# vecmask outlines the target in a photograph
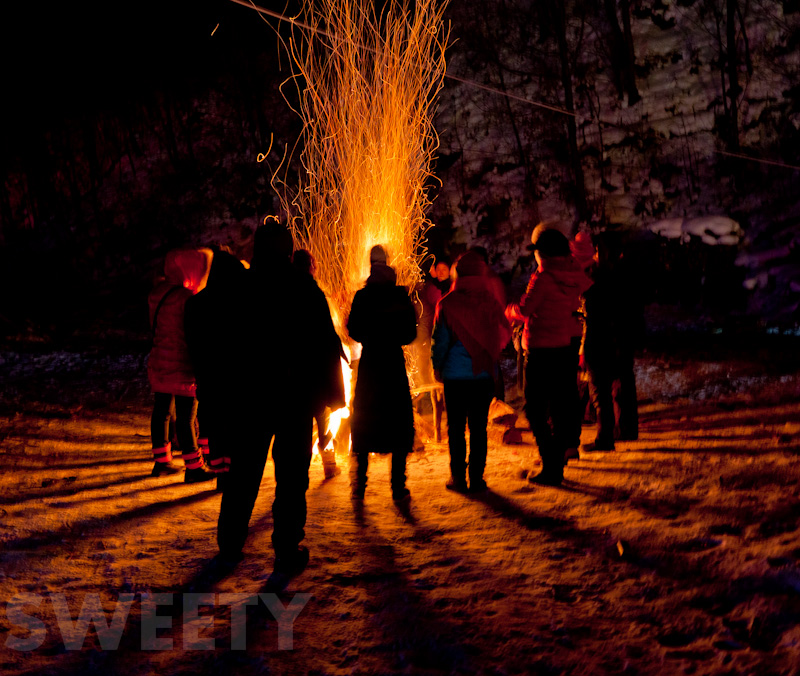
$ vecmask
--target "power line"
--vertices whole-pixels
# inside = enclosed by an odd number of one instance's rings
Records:
[[[483,90],[555,112],[573,117],[579,118],[579,114],[551,105],[536,101],[500,90],[474,81],[448,74],[444,74],[445,78],[475,87]],[[260,14],[297,26],[309,31],[323,35],[327,37],[332,37],[330,33],[301,21],[259,6],[247,0],[229,0],[234,3],[252,9]]]
[[[578,114],[552,105],[539,102],[519,96],[470,80],[445,73],[445,77],[451,80],[463,83],[480,89],[516,100],[538,107],[562,114],[574,117],[580,119]]]
[[[728,151],[715,150],[714,152],[717,154],[730,157],[748,160],[754,162],[775,166],[796,170],[800,170],[800,166],[793,165],[785,163],[763,159],[744,154],[726,152]]]
[[[591,121],[595,118],[587,118],[575,112],[513,94],[475,81],[445,73],[445,78],[495,94],[564,115],[570,116],[581,122]],[[250,0],[229,0],[234,3],[254,10],[258,13],[302,28],[321,35],[331,38],[331,34],[324,30],[293,18],[256,5]],[[758,158],[748,155],[715,150],[716,154],[763,164],[795,170],[800,170],[800,166]],[[615,123],[597,117],[597,122],[603,126],[617,128],[638,136],[639,132],[631,129],[638,124]]]

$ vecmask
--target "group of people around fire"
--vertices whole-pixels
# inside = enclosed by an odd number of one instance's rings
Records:
[[[525,412],[541,456],[542,470],[528,480],[543,485],[560,486],[567,460],[578,457],[584,409],[578,390],[579,363],[583,362],[597,419],[597,437],[581,450],[614,450],[615,438],[631,440],[639,435],[633,361],[636,314],[621,266],[622,248],[614,234],[603,233],[592,246],[585,232],[571,241],[556,227],[543,223],[534,229],[531,246],[537,266],[519,302],[506,305],[505,285],[489,266],[487,250],[477,247],[464,252],[453,264],[438,260],[429,279],[412,295],[400,284],[384,247],[369,250],[370,275],[353,299],[346,325],[350,340],[361,344],[350,419],[353,458],[352,497],[359,502],[365,497],[370,453],[391,453],[391,491],[396,503],[407,502],[406,459],[414,444],[414,411],[403,346],[413,346],[421,389],[430,392],[435,420],[446,409],[450,467],[446,488],[461,493],[486,491],[487,424],[491,401],[504,390],[499,361],[516,325],[521,327],[520,348],[524,356]],[[149,301],[153,343],[147,369],[154,397],[151,427],[155,476],[182,472],[189,483],[215,479],[222,494],[217,537],[222,561],[240,560],[268,455],[272,449],[276,484],[272,509],[275,568],[269,585],[279,590],[308,563],[309,552],[303,545],[314,421],[328,479],[341,471],[330,465],[328,411],[346,406],[341,360],[345,355],[325,296],[314,279],[315,261],[307,250],[294,251],[291,233],[278,221],[268,220],[255,232],[252,262],[248,265],[223,247],[174,250],[167,255],[164,280],[153,289]],[[184,468],[173,461],[173,437],[180,447]]]

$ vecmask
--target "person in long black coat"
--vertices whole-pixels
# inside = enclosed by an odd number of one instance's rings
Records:
[[[350,337],[363,345],[353,402],[352,423],[352,443],[358,466],[352,495],[357,499],[363,498],[367,482],[369,452],[392,453],[391,481],[393,497],[397,502],[410,496],[406,485],[406,457],[413,447],[414,427],[412,403],[402,346],[410,344],[416,338],[416,313],[406,287],[396,285],[395,271],[386,264],[386,253],[378,245],[370,251],[371,273],[365,286],[355,294],[347,326]]]

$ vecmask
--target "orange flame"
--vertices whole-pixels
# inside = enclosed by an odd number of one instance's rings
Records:
[[[421,241],[430,223],[424,213],[430,202],[426,189],[438,140],[432,120],[445,71],[444,53],[448,37],[441,18],[446,2],[427,0],[409,0],[391,0],[379,17],[371,0],[303,0],[302,25],[293,23],[293,36],[287,45],[300,100],[297,111],[304,123],[300,161],[303,167],[297,190],[289,190],[285,178],[274,174],[272,182],[288,215],[297,247],[307,248],[317,260],[319,285],[329,298],[336,327],[342,337],[346,339],[345,322],[354,293],[363,285],[369,271],[368,251],[376,243],[384,246],[401,284],[414,286],[420,277],[419,263],[425,252]]]

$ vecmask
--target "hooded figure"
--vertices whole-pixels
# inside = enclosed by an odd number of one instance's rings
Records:
[[[487,266],[478,252],[468,251],[456,263],[456,277],[451,291],[438,302],[433,335],[432,357],[436,375],[444,384],[448,424],[451,476],[447,484],[448,489],[463,492],[467,491],[466,474],[467,469],[465,431],[468,423],[470,432],[469,490],[476,492],[486,490],[486,484],[483,478],[487,449],[487,423],[489,406],[494,395],[494,380],[498,372],[498,361],[501,351],[511,338],[511,329],[490,282]]]
[[[410,344],[416,337],[416,316],[413,304],[405,287],[396,285],[396,273],[386,262],[386,255],[382,247],[375,246],[370,253],[371,271],[365,286],[355,294],[347,324],[350,337],[363,346],[353,400],[352,429],[353,451],[357,458],[358,465],[353,494],[355,498],[363,498],[367,480],[368,457],[370,452],[392,453],[392,492],[395,500],[404,500],[409,493],[405,486],[406,455],[412,450],[414,435],[413,411],[405,360],[402,346]]]
[[[242,361],[239,348],[242,307],[241,302],[246,272],[241,262],[229,252],[217,249],[214,253],[206,287],[187,301],[185,308],[185,328],[186,338],[197,382],[197,397],[203,408],[203,426],[209,441],[208,468],[219,475],[229,470],[231,453],[235,453],[238,422],[239,399],[241,398],[246,366]]]
[[[148,376],[154,396],[154,405],[151,421],[151,435],[155,462],[152,475],[173,474],[181,470],[172,461],[172,450],[169,435],[170,410],[174,402],[176,417],[176,430],[186,470],[185,481],[189,483],[213,479],[214,475],[207,472],[197,443],[195,424],[197,408],[195,375],[185,336],[184,321],[185,304],[205,282],[211,252],[207,250],[183,249],[168,252],[165,262],[165,280],[155,287],[149,297],[149,315],[154,342],[148,360]]]
[[[148,299],[150,324],[153,334],[153,345],[148,362],[148,377],[153,391],[194,398],[196,388],[195,375],[186,344],[183,322],[185,302],[194,294],[208,273],[208,258],[204,252],[194,249],[180,249],[168,252],[165,261],[165,279],[153,289]]]
[[[508,305],[506,315],[511,321],[524,321],[523,346],[526,352],[526,376],[525,389],[526,411],[542,460],[543,468],[540,475],[529,477],[530,481],[546,485],[561,485],[566,450],[573,447],[579,403],[576,376],[576,361],[572,340],[580,331],[580,323],[577,315],[581,295],[591,286],[591,282],[571,253],[568,239],[558,230],[538,227],[534,230],[532,246],[538,265],[519,304]]]

